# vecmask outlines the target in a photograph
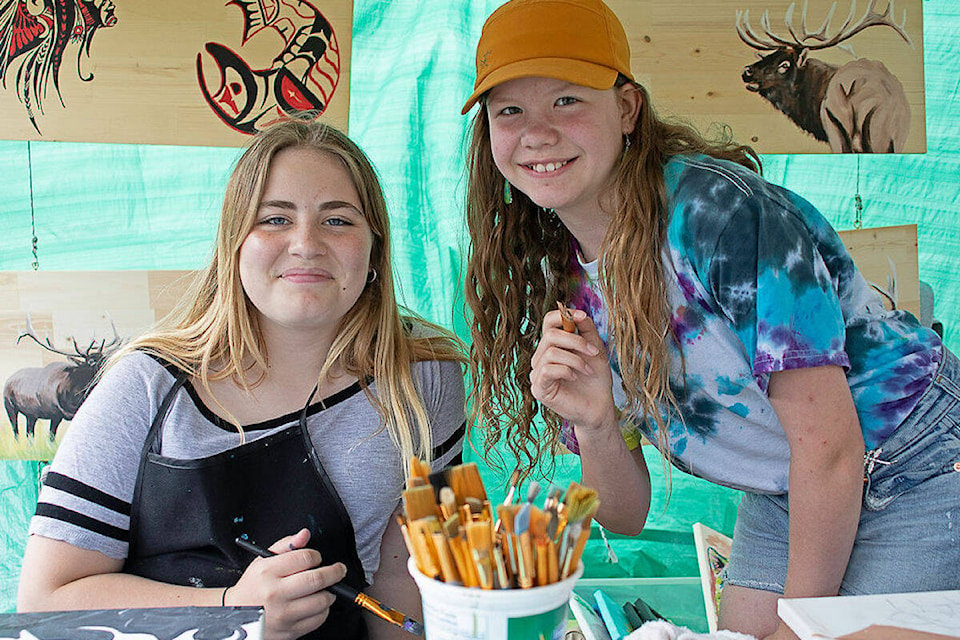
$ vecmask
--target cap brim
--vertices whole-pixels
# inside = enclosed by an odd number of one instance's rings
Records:
[[[552,78],[600,90],[613,88],[619,73],[616,69],[580,60],[561,58],[538,58],[519,61],[502,67],[489,74],[476,88],[463,107],[461,113],[466,114],[485,92],[498,85],[514,79],[529,77],[543,77]]]

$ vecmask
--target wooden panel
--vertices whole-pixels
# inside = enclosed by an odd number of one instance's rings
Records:
[[[920,307],[917,229],[917,225],[902,225],[865,229],[840,231],[839,234],[858,267],[868,282],[893,296],[897,308],[906,310],[920,318]],[[891,307],[888,300],[887,308]]]
[[[762,35],[761,16],[768,10],[771,30],[781,36],[790,37],[784,22],[789,7],[795,4],[793,23],[798,29],[805,5],[809,30],[817,30],[832,7],[836,6],[829,32],[836,33],[850,12],[851,1],[811,0],[807,3],[790,0],[685,0],[681,2],[657,0],[607,0],[621,19],[630,38],[633,75],[651,91],[654,106],[661,112],[680,116],[705,130],[713,123],[727,123],[738,140],[751,145],[762,153],[830,153],[831,146],[812,137],[757,93],[748,92],[741,77],[744,67],[756,61],[756,51],[737,37],[737,11],[749,11],[749,21],[755,32]],[[807,57],[841,67],[857,58],[881,61],[900,84],[909,110],[909,129],[901,152],[918,153],[926,151],[921,0],[899,0],[892,11],[912,43],[906,43],[891,26],[875,26],[864,29],[841,46],[808,53]],[[872,104],[880,107],[876,114],[891,113],[895,99],[874,94],[881,74],[874,71],[853,95],[865,96],[859,111],[860,121]],[[859,2],[855,6],[854,22],[864,15],[868,2]],[[807,105],[806,111],[819,122],[818,105]],[[886,10],[889,0],[875,0],[880,14]],[[856,55],[842,48],[849,44]]]
[[[74,352],[73,339],[82,352],[92,346],[94,353],[103,340],[110,342],[114,337],[113,326],[124,341],[143,332],[169,311],[187,287],[192,271],[129,271],[79,272],[33,271],[27,272],[0,272],[0,378],[7,398],[6,382],[18,371],[28,368],[38,368],[53,363],[66,363],[67,359],[40,346],[30,338],[17,338],[27,331],[27,315],[38,339],[48,339],[60,351]],[[50,459],[57,445],[49,441],[49,419],[38,420],[34,439],[24,437],[24,416],[19,417],[20,438],[15,438],[8,415],[5,411],[0,420],[0,458]],[[58,442],[70,422],[65,420],[56,432]]]
[[[278,90],[288,106],[306,107],[318,100],[325,106],[322,118],[347,130],[352,19],[352,0],[163,0],[113,1],[82,2],[78,0],[0,0],[0,33],[24,39],[29,49],[0,57],[0,70],[5,70],[5,84],[0,89],[0,137],[10,139],[237,146],[245,144],[249,136],[236,130],[251,126],[260,128],[279,114]],[[219,43],[221,59],[238,56],[225,66],[223,94],[219,67],[210,48]],[[69,40],[56,40],[56,30],[67,26],[76,36]],[[220,116],[204,97],[201,84],[206,85]],[[34,32],[15,28],[18,15],[25,26],[35,26]],[[25,7],[33,5],[46,12],[33,17]],[[30,122],[28,103],[37,127]],[[257,113],[264,114],[254,123],[250,122]],[[199,79],[198,64],[202,68],[203,84]]]

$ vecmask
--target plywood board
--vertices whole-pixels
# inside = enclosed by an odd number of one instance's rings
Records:
[[[322,118],[346,131],[348,117],[352,11],[352,0],[117,0],[0,0],[0,68],[5,82],[0,87],[0,138],[10,139],[232,146],[244,146],[251,131],[260,129],[286,111],[307,109],[322,110]]]
[[[108,356],[123,341],[140,334],[172,309],[189,283],[192,272],[184,271],[32,272],[0,272],[0,383],[3,387],[5,403],[19,408],[25,393],[40,398],[53,390],[55,377],[62,374],[70,359],[41,346],[38,342],[50,345],[59,351],[74,355],[74,362],[85,361],[81,354]],[[4,411],[0,421],[0,458],[50,459],[69,424],[68,418],[58,425],[55,439],[50,438],[51,418],[41,418],[36,422],[34,436],[26,436],[26,416],[17,412],[19,436],[15,436],[8,412]],[[46,412],[57,415],[56,402],[47,402]],[[27,383],[13,383],[25,371]],[[37,340],[25,336],[31,326]],[[55,370],[38,371],[51,364]]]
[[[809,134],[757,93],[748,91],[742,75],[746,66],[756,62],[758,51],[743,42],[737,32],[738,15],[747,17],[754,34],[765,36],[761,18],[767,12],[770,32],[788,41],[792,38],[785,23],[789,8],[794,5],[792,21],[795,31],[799,31],[804,10],[808,31],[818,31],[834,6],[827,33],[836,35],[852,10],[851,25],[863,18],[870,2],[841,0],[686,0],[682,2],[655,0],[607,0],[624,24],[631,44],[633,76],[651,91],[654,105],[660,112],[678,116],[705,130],[715,122],[729,125],[736,139],[764,153],[831,153],[831,145]],[[873,131],[872,140],[903,139],[899,152],[922,153],[926,148],[921,1],[917,0],[874,0],[876,13],[882,14],[891,6],[894,23],[900,25],[909,43],[893,27],[877,25],[865,28],[837,46],[806,52],[807,69],[813,60],[843,68],[843,75],[834,76],[850,96],[840,97],[837,84],[832,85],[829,96],[842,99],[843,105],[832,104],[831,113],[837,118],[860,122],[860,126],[847,125],[854,139],[864,128]],[[800,111],[815,122],[820,122],[820,100],[808,99]],[[882,62],[887,72],[873,64],[845,66],[858,59]],[[875,153],[888,150],[876,141]]]
[[[865,229],[840,231],[839,235],[853,258],[855,263],[868,282],[882,294],[887,307],[907,310],[919,319],[920,313],[917,225],[900,225]]]

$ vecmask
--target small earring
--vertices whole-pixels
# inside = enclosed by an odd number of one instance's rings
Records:
[[[378,274],[375,268],[371,268],[369,272],[368,273],[366,281],[368,283],[372,283],[377,279],[378,275]]]
[[[513,200],[511,186],[508,180],[504,180],[503,196],[503,200],[506,205],[512,204]]]
[[[631,139],[628,134],[624,134],[623,136],[624,140],[624,152],[625,152],[630,149],[632,143]]]

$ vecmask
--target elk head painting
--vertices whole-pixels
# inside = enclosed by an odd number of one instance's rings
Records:
[[[49,435],[51,440],[55,439],[57,428],[63,420],[71,420],[96,382],[96,376],[105,361],[123,343],[112,323],[113,337],[110,341],[93,339],[82,349],[75,339],[71,338],[73,351],[58,349],[48,336],[41,341],[27,316],[27,330],[19,335],[17,342],[28,337],[45,350],[65,357],[66,361],[53,362],[44,366],[20,369],[11,375],[6,381],[3,388],[4,406],[15,436],[19,436],[18,416],[23,415],[25,419],[25,436],[33,437],[36,423],[40,418],[49,420]]]
[[[886,153],[902,151],[909,131],[910,108],[901,82],[878,60],[856,59],[838,66],[810,57],[809,53],[840,46],[869,27],[887,26],[912,47],[912,42],[905,29],[906,14],[899,23],[894,20],[894,1],[890,0],[884,12],[877,11],[878,0],[870,0],[866,12],[856,20],[856,2],[852,2],[848,17],[835,33],[831,33],[831,22],[836,7],[834,3],[819,28],[813,31],[808,30],[806,21],[807,7],[805,2],[799,29],[793,23],[794,4],[789,5],[784,22],[788,36],[779,35],[771,28],[769,14],[765,11],[760,21],[761,35],[751,26],[748,11],[737,12],[736,27],[740,40],[758,52],[759,60],[743,69],[741,76],[747,90],[759,94],[802,129],[820,141],[828,143],[834,153]]]

